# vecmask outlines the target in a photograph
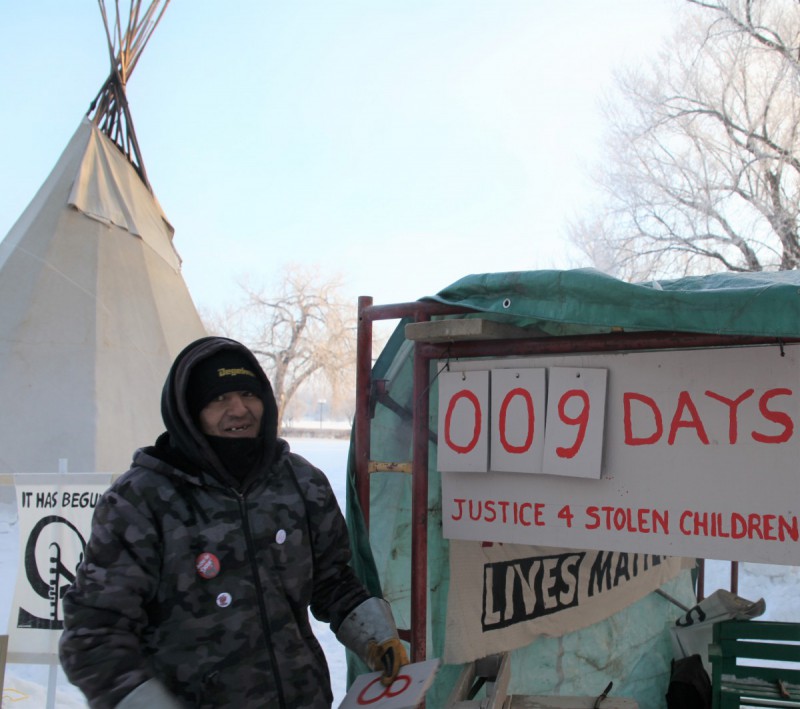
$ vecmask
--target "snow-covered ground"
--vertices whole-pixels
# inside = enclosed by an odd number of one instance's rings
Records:
[[[753,601],[763,597],[766,601],[766,612],[760,619],[800,622],[800,568],[774,565],[740,564],[738,595]],[[19,555],[15,503],[12,489],[0,487],[0,577],[6,580],[0,586],[0,634],[6,634],[13,595],[13,581],[16,577]],[[46,666],[20,665],[8,665],[3,692],[2,709],[44,709],[47,705],[47,691],[50,668]],[[293,450],[307,458],[327,473],[342,508],[345,501],[345,475],[349,441],[336,439],[297,438],[289,441]],[[314,622],[316,632],[328,660],[334,694],[334,706],[338,706],[346,692],[346,663],[343,649],[326,625]],[[86,704],[79,691],[68,683],[59,668],[57,672],[57,688],[54,705],[59,709],[85,708]],[[716,588],[729,588],[730,563],[726,562],[708,562],[705,586],[706,595],[710,595]],[[676,617],[682,613],[676,608]]]

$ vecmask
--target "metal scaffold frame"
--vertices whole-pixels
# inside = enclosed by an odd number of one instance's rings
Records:
[[[773,337],[733,336],[679,332],[611,332],[606,334],[573,336],[458,340],[443,342],[414,341],[413,361],[412,459],[411,463],[412,489],[410,629],[400,630],[401,637],[410,643],[412,663],[426,660],[427,597],[428,465],[430,437],[428,427],[429,411],[430,363],[433,359],[518,356],[723,347],[791,343],[800,339],[777,339]],[[358,499],[367,529],[369,528],[370,508],[371,436],[373,337],[373,323],[377,321],[407,319],[415,323],[426,322],[435,317],[461,315],[480,312],[466,307],[421,301],[375,306],[371,297],[363,296],[358,299],[358,318],[354,444],[355,483]],[[736,594],[738,585],[738,562],[731,562],[730,590]],[[703,563],[701,559],[697,584],[698,601],[704,597]]]

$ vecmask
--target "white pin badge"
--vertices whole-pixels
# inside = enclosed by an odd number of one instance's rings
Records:
[[[279,529],[276,535],[276,541],[278,544],[282,544],[285,542],[287,535],[285,530],[283,529]]]
[[[228,607],[232,601],[232,597],[228,592],[223,592],[218,595],[216,599],[216,603],[219,607],[224,608]]]

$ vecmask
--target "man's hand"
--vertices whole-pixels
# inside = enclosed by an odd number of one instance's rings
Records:
[[[382,671],[381,683],[385,686],[390,686],[398,674],[401,667],[410,663],[405,648],[399,639],[394,637],[380,643],[370,642],[368,648],[367,663],[373,671]]]
[[[397,676],[401,667],[409,663],[406,651],[400,640],[389,604],[384,600],[371,596],[349,612],[336,631],[337,639],[360,658],[372,671],[382,671],[381,683],[385,686],[389,686]]]

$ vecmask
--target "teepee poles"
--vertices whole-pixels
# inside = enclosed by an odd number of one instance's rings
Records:
[[[141,0],[132,0],[127,17],[127,25],[123,27],[119,0],[115,0],[113,22],[109,22],[109,17],[104,0],[98,0],[106,34],[111,66],[110,74],[97,96],[91,104],[87,115],[122,151],[137,171],[146,186],[152,192],[136,136],[125,90],[127,82],[153,32],[159,23],[170,0],[151,0],[143,10]]]

